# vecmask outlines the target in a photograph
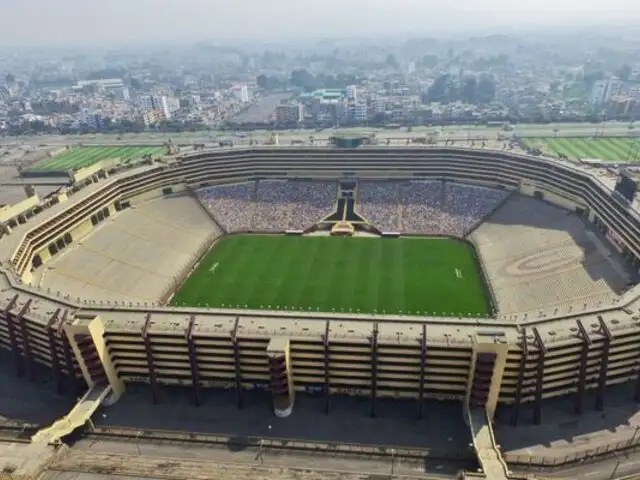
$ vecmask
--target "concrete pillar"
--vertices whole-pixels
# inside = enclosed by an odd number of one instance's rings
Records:
[[[472,363],[469,375],[465,402],[468,406],[472,400],[473,389],[483,388],[484,392],[482,396],[484,406],[490,419],[492,419],[494,415],[498,400],[508,353],[509,346],[506,336],[493,334],[487,335],[479,332],[474,339],[473,348]]]
[[[80,367],[86,382],[89,388],[93,387],[96,383],[96,376],[92,371],[97,365],[89,365],[86,358],[87,353],[83,351],[78,342],[78,338],[91,339],[89,345],[93,344],[90,354],[95,356],[102,368],[99,376],[101,382],[107,382],[112,388],[114,400],[118,398],[124,393],[125,387],[121,379],[119,378],[111,360],[109,351],[106,345],[104,333],[105,333],[103,321],[99,316],[90,314],[86,315],[80,314],[76,314],[75,318],[69,323],[64,325],[64,331],[68,340],[74,355]]]
[[[274,411],[275,415],[282,418],[287,417],[292,413],[294,401],[293,379],[291,369],[289,339],[285,337],[272,337],[267,347],[267,354],[269,365],[271,390],[273,398]]]

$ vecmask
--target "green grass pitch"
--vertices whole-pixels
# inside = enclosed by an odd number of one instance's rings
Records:
[[[54,171],[84,168],[92,165],[100,160],[114,158],[119,158],[123,161],[137,159],[147,154],[154,156],[164,154],[166,148],[159,146],[124,146],[120,147],[116,146],[98,146],[96,147],[78,147],[59,154],[51,158],[46,158],[29,169],[31,171]]]
[[[570,158],[591,159],[597,159],[608,162],[619,163],[634,161],[640,151],[640,138],[620,137],[598,137],[592,138],[582,137],[578,138],[564,137],[537,137],[523,139],[526,146],[532,148],[538,147],[544,152],[553,155],[564,154]]]
[[[382,314],[465,316],[484,316],[490,312],[487,291],[472,247],[462,241],[434,238],[404,238],[396,239],[328,237],[303,237],[268,235],[241,235],[227,237],[219,241],[205,257],[172,298],[171,305],[234,308]]]

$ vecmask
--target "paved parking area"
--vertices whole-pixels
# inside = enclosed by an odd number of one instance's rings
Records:
[[[290,98],[291,94],[271,94],[261,98],[255,103],[251,105],[244,111],[231,118],[231,122],[242,123],[251,123],[268,122],[275,111],[276,106],[284,100]]]
[[[0,396],[0,423],[13,422],[47,425],[68,412],[75,402],[75,397],[57,395],[51,377],[51,372],[41,367],[36,370],[36,379],[33,383],[24,377],[17,377],[14,367],[12,356],[4,350],[0,350],[0,383],[3,387]]]
[[[294,412],[289,418],[280,419],[273,414],[270,397],[264,393],[246,393],[244,407],[239,411],[234,404],[234,392],[214,391],[209,390],[204,392],[203,404],[199,407],[192,406],[190,391],[173,388],[162,389],[160,404],[151,404],[151,391],[146,385],[131,386],[125,395],[115,404],[96,416],[95,425],[130,427],[145,429],[176,430],[217,434],[242,437],[248,436],[390,446],[401,446],[457,452],[467,450],[470,439],[469,432],[463,420],[461,406],[455,403],[427,403],[424,410],[425,414],[422,420],[417,419],[415,402],[390,401],[378,400],[378,416],[372,419],[369,415],[369,400],[361,398],[332,398],[331,413],[324,415],[324,399],[297,393]]]
[[[510,423],[512,412],[507,408],[502,408],[497,411],[495,432],[498,441],[509,458],[520,456],[530,456],[556,458],[568,455],[574,456],[578,453],[614,445],[620,442],[629,442],[635,437],[635,441],[640,443],[640,412],[637,403],[633,400],[635,385],[629,383],[608,388],[605,393],[605,411],[595,411],[595,391],[586,392],[584,404],[584,412],[581,416],[574,413],[575,397],[570,395],[565,397],[543,401],[543,420],[541,425],[532,424],[533,405],[522,407],[519,425],[514,428]]]

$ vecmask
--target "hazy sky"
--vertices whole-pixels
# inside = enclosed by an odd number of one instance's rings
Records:
[[[576,24],[631,23],[640,21],[640,0],[0,0],[0,45],[34,45],[139,41],[178,40],[216,40],[322,36],[326,37],[363,36],[411,33],[428,36],[432,32],[443,33],[447,30],[457,31],[510,24],[517,26]]]

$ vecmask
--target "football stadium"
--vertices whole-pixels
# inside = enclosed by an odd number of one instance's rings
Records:
[[[635,201],[635,182],[631,174],[614,175],[568,161],[466,147],[264,147],[205,150],[151,165],[94,171],[85,180],[23,210],[4,209],[0,245],[3,305],[0,314],[0,345],[11,353],[17,374],[31,378],[37,367],[50,369],[56,391],[75,390],[82,398],[66,417],[35,434],[32,441],[54,443],[85,424],[103,401],[116,402],[131,384],[148,384],[155,404],[161,388],[188,387],[195,405],[201,404],[204,389],[231,390],[238,407],[249,389],[269,392],[276,417],[295,416],[297,392],[321,396],[328,414],[333,396],[358,396],[369,402],[372,417],[379,399],[410,399],[421,417],[426,400],[460,402],[483,471],[490,478],[506,478],[508,472],[490,427],[497,408],[508,414],[512,422],[541,422],[543,401],[560,396],[572,402],[577,413],[593,408],[605,410],[608,386],[630,383],[640,400],[640,291],[637,286],[640,259],[640,218]],[[595,406],[584,400],[594,392]]]

